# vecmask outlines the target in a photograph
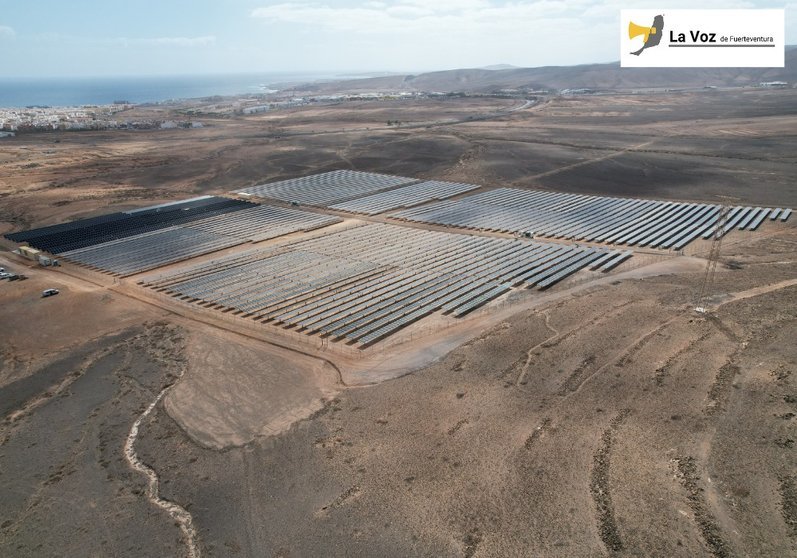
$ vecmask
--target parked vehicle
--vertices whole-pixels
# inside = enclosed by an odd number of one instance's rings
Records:
[[[42,292],[42,297],[44,298],[53,296],[59,294],[60,290],[52,288],[51,289],[47,289]]]

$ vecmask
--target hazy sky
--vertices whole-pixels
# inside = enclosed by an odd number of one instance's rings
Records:
[[[618,45],[619,10],[626,8],[786,8],[786,37],[789,44],[797,43],[797,3],[725,0],[649,2],[530,0],[331,0],[293,2],[257,0],[0,0],[0,76],[133,75],[256,72],[287,72],[424,71],[506,63],[522,66],[559,65],[619,60]]]

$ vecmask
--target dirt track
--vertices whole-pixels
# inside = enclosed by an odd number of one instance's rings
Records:
[[[224,554],[226,548],[239,548],[247,556],[267,547],[276,554],[305,555],[346,547],[348,555],[369,556],[376,549],[388,555],[501,556],[521,554],[563,556],[602,554],[610,549],[634,555],[791,555],[795,549],[789,526],[794,511],[778,494],[789,491],[795,473],[793,457],[795,384],[792,374],[797,355],[788,341],[795,331],[794,316],[775,310],[795,303],[797,288],[791,286],[723,305],[714,321],[697,317],[682,304],[691,294],[675,276],[625,283],[560,302],[550,309],[549,327],[543,314],[534,311],[510,319],[421,372],[367,389],[344,392],[311,421],[303,422],[287,434],[222,454],[203,451],[192,464],[160,448],[155,439],[182,435],[163,414],[144,436],[144,449],[159,469],[181,471],[169,484],[172,496],[206,511],[195,517],[208,552]],[[742,286],[754,280],[755,273],[737,273],[732,282]],[[222,478],[241,479],[241,484],[218,486]],[[528,348],[536,346],[524,377]],[[212,478],[204,485],[191,479]]]
[[[174,528],[144,496],[146,479],[130,468],[124,456],[123,444],[134,418],[145,409],[164,385],[173,381],[182,358],[180,333],[166,324],[149,324],[85,344],[79,352],[51,364],[61,375],[72,380],[62,388],[46,392],[43,401],[33,406],[23,406],[13,419],[6,417],[0,425],[0,478],[4,496],[0,501],[0,554],[7,556],[169,555],[182,557],[185,548]],[[12,385],[0,388],[0,400],[5,400]]]

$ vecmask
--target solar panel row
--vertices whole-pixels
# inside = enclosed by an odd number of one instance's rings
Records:
[[[214,204],[224,199],[212,196],[202,196],[196,198],[141,208],[124,212],[119,212],[39,228],[35,229],[7,234],[6,238],[15,242],[28,242],[35,239],[82,229],[86,230],[92,226],[124,220],[132,215],[150,213],[164,213],[163,218],[168,211],[201,208],[205,206]]]
[[[200,304],[210,304],[251,318],[361,346],[367,346],[436,311],[449,312],[459,318],[519,285],[545,288],[607,256],[614,257],[621,253],[613,250],[426,231],[381,224],[371,224],[328,235],[263,250],[256,250],[145,277],[142,284]]]
[[[408,186],[400,187],[396,189],[359,198],[330,206],[331,208],[354,213],[360,213],[370,215],[374,215],[385,211],[418,205],[429,201],[444,199],[480,188],[477,185],[438,181],[426,181]]]
[[[265,205],[259,205],[234,213],[217,216],[190,223],[187,228],[231,236],[254,242],[274,238],[298,231],[309,231],[343,221],[337,217],[284,208]]]
[[[720,214],[718,205],[604,197],[502,188],[452,201],[443,201],[417,208],[407,209],[391,215],[397,219],[475,229],[529,233],[538,237],[557,238],[648,247],[680,249],[701,235],[707,239],[713,232]],[[735,227],[746,230],[755,230],[768,215],[773,219],[780,215],[784,221],[792,210],[755,207],[733,207],[730,214],[724,233]]]
[[[177,227],[172,227],[74,250],[60,254],[66,259],[93,268],[122,276],[129,275],[239,244],[243,241],[234,237]]]
[[[416,182],[418,179],[373,173],[347,170],[337,170],[329,172],[264,184],[236,191],[242,194],[314,206],[325,206],[361,197]]]
[[[68,260],[117,275],[125,276],[250,241],[255,242],[278,237],[295,232],[312,230],[343,221],[338,217],[207,196],[205,197],[106,216],[111,218],[95,218],[14,234],[8,237],[22,238],[35,247],[56,253]]]
[[[55,254],[61,254],[82,248],[172,227],[211,217],[241,211],[255,206],[248,202],[218,197],[205,197],[171,204],[160,209],[152,208],[144,208],[141,212],[112,214],[107,216],[76,221],[69,223],[6,235],[7,238],[16,242],[26,242],[35,248]]]
[[[29,242],[35,239],[58,234],[64,234],[82,228],[121,220],[127,218],[128,214],[120,212],[64,223],[42,227],[25,231],[20,231],[6,234],[5,237],[10,240],[18,243]]]

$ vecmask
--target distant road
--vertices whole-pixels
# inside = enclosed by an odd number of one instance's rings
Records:
[[[462,118],[421,122],[416,122],[404,125],[392,126],[375,126],[352,128],[344,128],[336,130],[313,131],[305,132],[286,132],[280,133],[276,132],[265,134],[258,134],[247,137],[254,138],[271,138],[294,137],[324,135],[371,131],[378,130],[401,129],[409,129],[428,128],[448,126],[477,121],[486,121],[502,117],[512,113],[527,109],[535,105],[537,101],[528,99],[516,106],[487,113],[479,113]]]
[[[400,126],[400,128],[418,128],[425,127],[427,128],[452,125],[476,121],[483,121],[495,119],[506,115],[512,113],[526,109],[534,105],[536,101],[527,99],[520,105],[510,108],[487,113],[472,115],[465,118],[409,124],[405,126]]]

